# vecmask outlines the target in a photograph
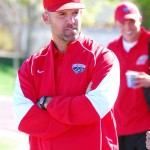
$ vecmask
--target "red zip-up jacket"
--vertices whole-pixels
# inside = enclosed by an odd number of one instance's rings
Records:
[[[127,86],[126,78],[125,74],[127,70],[132,70],[140,72],[144,72],[148,74],[149,74],[148,67],[149,69],[148,48],[148,41],[150,38],[150,32],[146,31],[142,26],[141,29],[141,34],[136,45],[134,47],[130,48],[132,49],[128,52],[127,53],[123,47],[122,40],[122,36],[117,39],[116,39],[109,44],[108,47],[110,49],[116,54],[120,63],[120,88],[117,100],[116,101],[114,108],[114,113],[117,125],[117,129],[118,135],[129,135],[138,133],[150,130],[150,111],[148,110],[148,106],[145,99],[142,88],[135,89],[129,88]]]
[[[37,54],[33,55],[23,63],[18,72],[15,89],[14,100],[14,109],[19,123],[18,127],[20,131],[27,133],[29,136],[30,150],[118,150],[118,144],[114,117],[112,112],[112,108],[115,102],[118,93],[119,85],[119,64],[117,58],[111,51],[104,47],[81,35],[77,40],[69,45],[66,51],[65,55],[60,54],[54,47],[53,41],[45,48],[38,52]],[[52,96],[53,98],[47,107],[47,110],[43,110],[37,106],[37,101],[43,96]]]

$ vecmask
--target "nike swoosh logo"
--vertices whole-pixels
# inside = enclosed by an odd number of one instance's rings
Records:
[[[37,73],[44,73],[44,71],[42,70],[37,70]]]

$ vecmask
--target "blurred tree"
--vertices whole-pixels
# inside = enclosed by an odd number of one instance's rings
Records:
[[[31,47],[32,39],[32,30],[36,22],[37,16],[36,14],[38,14],[37,11],[38,4],[40,3],[39,0],[31,0],[33,1],[27,0],[1,0],[0,3],[0,16],[1,20],[0,24],[0,28],[4,28],[8,30],[12,38],[13,42],[15,58],[14,61],[14,67],[17,69],[19,66],[18,60],[18,56],[22,56],[21,55],[25,58],[29,56],[29,52]],[[28,27],[27,28],[27,40],[23,42],[26,42],[26,49],[24,54],[22,50],[22,37],[24,26]]]
[[[24,54],[25,58],[29,57],[32,45],[32,36],[33,30],[35,26],[37,23],[38,17],[39,19],[39,14],[38,10],[39,10],[38,8],[40,4],[39,0],[21,0],[22,3],[24,7],[24,9],[26,13],[26,22],[23,23],[26,24],[27,28],[27,40],[26,45],[25,56]]]
[[[83,15],[83,26],[88,26],[101,25],[105,25],[105,22],[112,24],[110,23],[113,21],[113,17],[112,13],[117,3],[121,1],[119,0],[95,0],[97,1],[89,0],[84,0],[85,6],[86,6],[85,13]],[[99,19],[102,18],[104,19]]]
[[[12,38],[11,38],[9,33],[8,30],[7,30],[4,28],[0,28],[0,50],[6,50],[7,52],[11,52],[13,48],[13,43]]]
[[[84,0],[84,1],[86,8],[84,11],[83,18],[82,22],[83,26],[93,26],[95,24],[96,20],[96,16],[99,12],[100,14],[101,8],[100,2],[102,1],[100,1],[96,0],[98,1],[88,0]]]
[[[150,7],[149,3],[150,1],[148,0],[131,0],[136,3],[140,10],[143,17],[143,21],[142,24],[145,28],[150,29],[150,18],[149,20],[150,16]]]
[[[21,38],[22,21],[21,17],[22,19],[22,14],[21,7],[18,5],[20,4],[19,1],[13,2],[9,0],[1,0],[0,3],[0,16],[1,20],[0,25],[1,29],[2,27],[8,30],[9,31],[13,41],[14,46],[14,50],[15,54],[19,54],[20,53],[21,45],[20,46],[21,40],[20,42]],[[18,68],[18,62],[17,55],[15,60],[14,58],[14,67],[17,68]]]

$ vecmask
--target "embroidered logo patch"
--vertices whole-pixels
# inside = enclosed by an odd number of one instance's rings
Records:
[[[44,71],[42,70],[37,70],[37,73],[42,74],[40,73],[44,73]]]
[[[148,55],[143,55],[139,57],[136,62],[137,65],[144,65],[148,59]]]
[[[124,7],[123,10],[125,13],[129,13],[130,11],[128,7]]]
[[[86,67],[84,64],[73,64],[72,66],[72,70],[77,74],[78,74],[84,71]]]

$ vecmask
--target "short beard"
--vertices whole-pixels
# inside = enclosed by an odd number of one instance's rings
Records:
[[[73,24],[67,24],[69,25],[65,27],[64,32],[60,35],[60,39],[64,41],[69,43],[74,41],[79,37],[80,31],[80,27]],[[68,31],[66,30],[75,30],[73,32],[67,33]]]
[[[74,41],[79,37],[79,33],[81,32],[77,31],[74,35],[68,35],[64,34],[60,35],[60,39],[68,43],[70,43]]]

